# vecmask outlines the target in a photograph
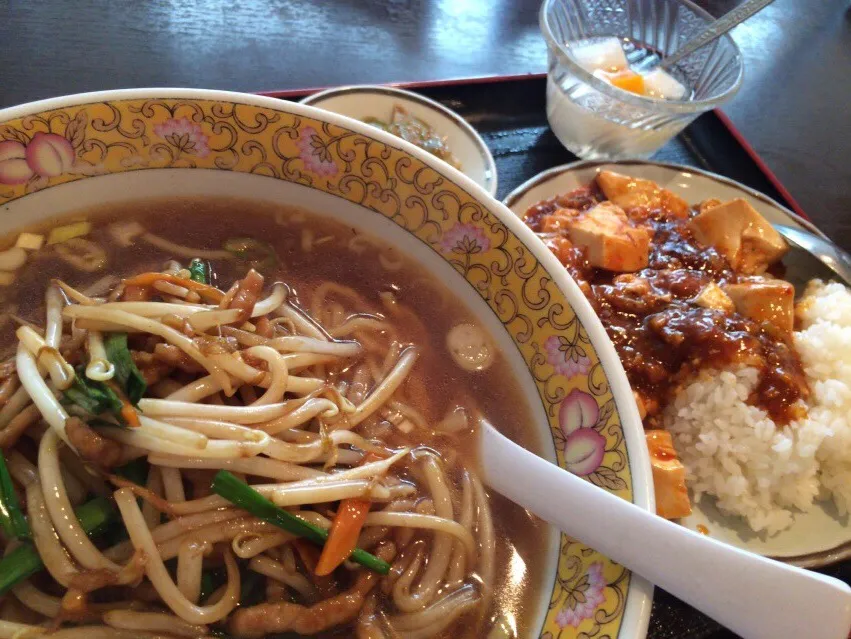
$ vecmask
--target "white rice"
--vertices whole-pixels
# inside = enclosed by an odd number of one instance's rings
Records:
[[[747,403],[747,399],[758,380],[758,370],[751,368],[723,371],[705,370],[679,393],[664,414],[665,428],[672,433],[676,447],[687,470],[687,480],[697,499],[704,494],[713,495],[721,511],[742,516],[753,530],[773,534],[791,525],[794,512],[809,510],[818,499],[834,499],[841,514],[851,510],[851,339],[851,292],[841,284],[812,281],[796,310],[803,329],[795,333],[795,345],[801,357],[812,391],[807,407],[807,417],[781,427],[775,424],[763,410]]]

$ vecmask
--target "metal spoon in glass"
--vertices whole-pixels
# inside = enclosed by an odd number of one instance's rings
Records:
[[[644,510],[529,452],[502,435],[490,424],[481,419],[479,432],[481,461],[486,482],[491,488],[565,532],[668,591],[747,639],[775,639],[779,637],[806,637],[810,639],[846,639],[851,628],[851,588],[839,580],[768,559],[701,535]]]
[[[808,253],[822,263],[847,284],[851,285],[851,255],[829,240],[801,229],[783,225],[775,224],[774,228],[791,244]]]
[[[748,0],[727,13],[719,19],[713,22],[696,36],[692,38],[670,55],[663,57],[655,55],[646,57],[639,65],[642,73],[648,72],[655,68],[660,67],[664,69],[670,68],[686,57],[715,40],[762,9],[774,0]]]

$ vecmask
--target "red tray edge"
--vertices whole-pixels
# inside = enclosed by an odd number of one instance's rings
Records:
[[[767,179],[784,198],[794,212],[805,219],[810,219],[801,206],[726,114],[719,109],[715,109],[714,113]],[[406,82],[392,82],[386,84],[390,86],[411,89],[469,84],[481,84],[507,82],[532,79],[541,79],[546,77],[546,73],[529,73],[512,75],[464,77],[439,80],[433,80]],[[331,86],[260,91],[256,94],[281,99],[289,99],[303,97],[331,88]]]
[[[506,82],[533,79],[542,79],[546,77],[546,73],[535,73],[531,73],[496,76],[496,75],[453,78],[450,79],[384,83],[388,86],[410,89],[459,85],[466,84],[480,84]],[[260,91],[255,93],[263,96],[286,99],[296,97],[304,97],[336,86],[337,85],[283,90]]]
[[[806,220],[810,220],[810,218],[801,206],[771,169],[724,112],[719,109],[715,109],[714,113],[749,156],[766,178],[783,197],[794,212]]]

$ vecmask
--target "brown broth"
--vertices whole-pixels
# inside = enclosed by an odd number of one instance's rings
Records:
[[[267,285],[277,280],[285,282],[295,294],[300,305],[309,311],[312,293],[322,281],[335,281],[354,289],[375,307],[381,307],[380,295],[391,291],[401,304],[412,310],[419,321],[395,325],[401,336],[421,347],[422,355],[415,368],[426,381],[426,406],[415,406],[428,417],[438,418],[462,396],[472,397],[486,416],[503,432],[533,451],[542,448],[534,432],[523,425],[530,423],[528,403],[502,356],[485,372],[470,373],[455,365],[445,346],[445,335],[455,324],[474,321],[472,314],[445,286],[426,274],[424,269],[375,239],[360,256],[348,248],[349,241],[360,232],[344,224],[294,209],[243,200],[169,199],[92,209],[72,217],[90,219],[96,227],[87,237],[107,249],[108,266],[94,274],[83,274],[59,259],[48,246],[35,253],[18,273],[17,281],[0,293],[5,308],[36,324],[43,324],[43,292],[51,278],[59,278],[81,290],[108,273],[123,277],[149,270],[160,270],[164,262],[175,257],[140,240],[128,248],[117,248],[104,226],[117,220],[136,220],[151,232],[185,246],[216,250],[230,237],[250,237],[272,244],[281,261],[275,270],[264,269]],[[501,614],[513,619],[519,636],[532,635],[531,618],[538,609],[550,530],[522,509],[497,496],[491,496],[497,542],[497,594],[490,614]],[[415,443],[427,445],[444,456],[461,455],[470,466],[476,467],[476,454],[471,437],[457,439],[431,437]],[[248,268],[244,263],[212,261],[217,286],[227,287]],[[443,637],[473,637],[468,614],[448,629]],[[0,350],[9,355],[14,345],[14,327],[8,321],[0,329]],[[377,256],[379,252],[392,262],[402,264],[398,270],[385,270]],[[509,575],[510,567],[519,565],[515,552],[526,566],[525,575]],[[302,245],[304,229],[313,234],[313,247],[306,252]],[[43,232],[64,222],[55,221],[32,230]],[[350,636],[351,631],[343,630],[326,636]],[[185,265],[188,258],[176,258]]]

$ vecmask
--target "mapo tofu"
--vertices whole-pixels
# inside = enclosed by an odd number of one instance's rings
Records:
[[[602,170],[591,184],[531,206],[523,219],[542,238],[577,281],[597,313],[615,345],[633,389],[646,428],[656,487],[658,513],[672,519],[690,514],[683,468],[667,434],[662,431],[662,413],[678,389],[703,368],[723,368],[739,364],[759,368],[762,378],[748,401],[766,411],[776,423],[784,424],[800,416],[800,400],[808,398],[809,390],[799,357],[791,344],[794,316],[794,290],[789,283],[775,276],[788,246],[768,221],[742,198],[726,202],[710,200],[691,206],[677,195],[651,181]]]

